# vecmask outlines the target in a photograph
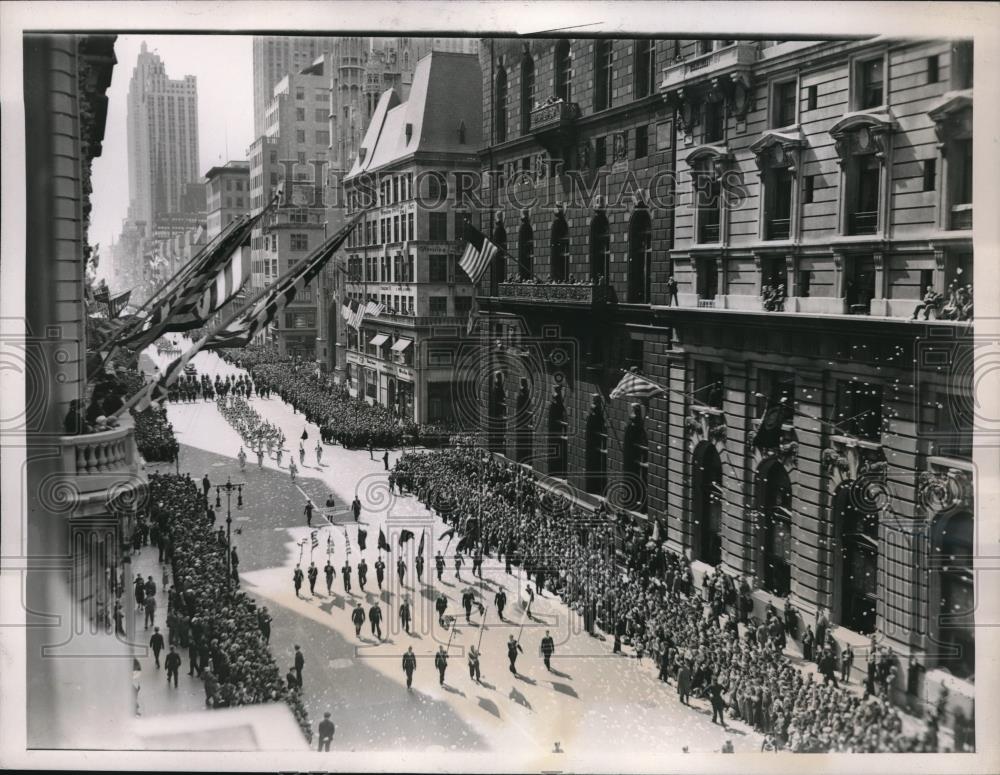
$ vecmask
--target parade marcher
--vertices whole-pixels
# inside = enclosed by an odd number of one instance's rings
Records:
[[[149,645],[154,654],[155,666],[158,670],[160,667],[160,654],[164,647],[164,640],[159,627],[154,627],[154,632],[150,639]]]
[[[375,564],[376,578],[379,591],[382,590],[385,574],[385,564],[380,555]]]
[[[169,651],[165,659],[165,664],[168,687],[172,677],[174,687],[177,688],[179,670],[181,666],[181,659],[180,655],[176,653],[174,646],[170,646]]]
[[[550,660],[555,650],[554,641],[547,629],[546,634],[542,639],[540,645],[540,649],[546,669],[551,672]]]
[[[716,719],[725,728],[726,726],[724,716],[725,702],[722,696],[725,688],[719,681],[718,675],[712,681],[708,688],[712,710],[712,723],[717,723]]]
[[[456,553],[454,560],[455,570],[455,578],[460,580],[460,569],[463,563],[462,558],[460,554]]]
[[[422,575],[424,568],[425,561],[424,560],[423,554],[418,554],[415,560],[415,566],[418,583],[422,581]]]
[[[323,721],[318,724],[318,751],[329,751],[331,742],[335,733],[335,726],[331,719],[331,712],[325,712]]]
[[[471,611],[475,595],[471,588],[467,588],[463,593],[462,598],[462,604],[465,610],[466,620],[467,624],[470,623]]]
[[[437,597],[435,605],[439,618],[439,625],[443,627],[445,626],[445,622],[444,617],[448,602],[446,597],[443,592]]]
[[[447,654],[443,645],[439,647],[439,651],[435,656],[435,665],[439,672],[439,684],[442,685],[444,684],[445,675],[447,667]]]
[[[438,580],[442,582],[442,575],[445,568],[445,561],[440,551],[436,553],[435,561],[436,571]]]
[[[318,570],[316,567],[314,562],[311,562],[307,572],[311,595],[315,596],[315,586],[318,575]]]
[[[315,448],[316,459],[317,467],[320,467],[323,449],[321,441],[318,439]]]
[[[294,645],[294,665],[298,687],[301,689],[303,685],[302,671],[304,666],[305,660],[299,645]]]
[[[523,649],[513,635],[510,635],[507,646],[509,665],[509,669],[512,674],[517,674],[516,663],[518,652],[523,653]]]
[[[304,576],[300,566],[297,564],[293,574],[293,581],[296,593],[296,597],[300,597],[300,590],[303,582]]]
[[[267,607],[263,607],[258,615],[259,625],[264,638],[265,643],[268,644],[271,632],[271,617],[268,611]]]
[[[372,634],[381,641],[382,637],[381,625],[382,615],[381,609],[378,603],[376,602],[369,608],[368,617],[370,622]]]
[[[389,470],[389,453],[388,449],[386,449],[383,456],[384,470],[387,471]]]
[[[209,492],[211,487],[211,484],[207,472],[202,481],[203,495],[207,498]]]
[[[295,482],[298,469],[294,461],[295,460],[289,460],[289,470],[290,478],[293,483]]]
[[[324,568],[325,579],[326,581],[327,593],[332,596],[332,586],[334,578],[336,574],[335,568],[332,565],[329,558]]]
[[[412,686],[413,673],[416,671],[416,658],[411,645],[403,656],[402,661],[402,667],[406,677],[408,691]]]
[[[304,443],[300,440],[299,449],[299,453],[300,465],[304,466],[304,461],[306,452],[305,451]]]
[[[531,608],[534,601],[535,596],[531,586],[530,584],[526,586],[526,591],[528,598],[526,608],[526,614],[529,619],[533,618],[532,617]],[[620,651],[620,642],[618,645],[618,651]]]
[[[481,548],[477,547],[473,556],[472,567],[472,573],[482,579],[483,554]]]
[[[358,497],[355,496],[351,507],[355,522],[359,522],[362,509],[361,503]]]
[[[678,671],[677,682],[677,691],[680,702],[685,705],[689,705],[689,696],[691,688],[691,682],[692,678],[691,669],[689,663],[685,660]]]
[[[247,455],[243,447],[241,446],[237,457],[238,457],[241,472],[245,471]]]
[[[475,680],[478,684],[481,680],[480,669],[480,653],[476,646],[470,646],[468,654],[468,662],[470,679]]]
[[[257,455],[258,467],[260,470],[263,467],[264,451],[263,447],[259,447],[256,451]]]
[[[276,452],[276,462],[278,467],[280,468],[282,463],[283,455],[284,450],[279,443]]]
[[[841,653],[841,679],[845,684],[850,682],[850,674],[853,666],[854,656],[854,650],[848,642]]]
[[[342,578],[346,595],[347,594],[351,594],[352,589],[351,576],[352,571],[349,562],[346,560],[341,570]]]
[[[409,599],[405,598],[399,608],[399,616],[401,624],[405,632],[409,635],[410,633],[411,611]]]
[[[310,498],[306,503],[304,509],[304,514],[307,519],[307,526],[311,528],[311,523],[313,515],[314,506]]]
[[[363,556],[357,566],[358,580],[359,586],[362,592],[364,592],[367,579],[368,566]]]
[[[400,586],[405,586],[405,577],[406,565],[401,556],[397,561],[397,572],[399,580]]]
[[[504,622],[504,608],[507,601],[507,597],[505,591],[501,588],[496,593],[494,597],[494,602],[496,606],[500,620]]]
[[[365,613],[360,600],[356,604],[351,617],[352,621],[355,626],[356,636],[360,638],[360,632],[362,627],[365,622]]]

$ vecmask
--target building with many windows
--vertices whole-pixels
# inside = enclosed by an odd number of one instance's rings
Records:
[[[464,330],[473,300],[471,283],[458,266],[463,225],[469,213],[460,188],[453,185],[457,175],[473,175],[478,169],[477,149],[482,145],[481,86],[477,59],[474,55],[433,51],[417,63],[408,99],[403,100],[395,89],[382,93],[354,163],[343,184],[349,215],[364,214],[348,241],[345,298],[365,304],[369,299],[382,304],[385,311],[377,317],[366,317],[359,330],[346,326],[344,368],[342,376],[361,396],[393,408],[420,423],[450,420],[457,338]]]
[[[623,509],[636,526],[693,559],[697,578],[714,571],[753,579],[755,607],[791,605],[803,630],[823,611],[829,615],[835,639],[864,653],[872,635],[901,657],[895,693],[926,701],[947,683],[957,704],[971,705],[974,656],[972,551],[976,484],[971,456],[972,208],[972,50],[964,41],[872,38],[847,41],[626,40],[487,40],[480,43],[486,147],[480,155],[493,180],[483,223],[509,251],[478,295],[489,325],[480,413],[494,448],[574,487],[581,502]],[[662,395],[611,400],[608,393],[632,369],[663,388]]]
[[[250,211],[249,163],[245,161],[228,161],[225,165],[212,167],[205,174],[205,182],[207,205],[207,221],[206,225],[207,237],[212,239],[237,217]]]

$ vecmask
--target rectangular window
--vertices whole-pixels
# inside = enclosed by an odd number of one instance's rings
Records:
[[[415,240],[415,227],[414,212],[410,211],[406,216],[407,226],[407,240]]]
[[[317,145],[329,146],[330,142],[330,135],[328,130],[318,130],[315,134],[315,141]]]
[[[400,216],[397,215],[393,217],[393,242],[400,242]]]
[[[605,110],[611,106],[612,88],[612,45],[610,40],[596,40],[594,46],[595,68],[594,107],[595,111]]]
[[[818,101],[818,89],[817,85],[810,85],[807,90],[807,110],[813,110],[817,109]]]
[[[640,39],[635,41],[636,52],[635,59],[635,97],[640,98],[651,94],[656,80],[655,51],[655,41],[651,39]]]
[[[721,102],[706,101],[704,109],[704,142],[709,143],[722,141],[724,137],[725,119],[724,104]]]
[[[428,298],[429,304],[430,316],[447,316],[447,306],[448,296],[431,296]]]
[[[327,109],[320,108],[316,108],[314,112],[314,118],[316,122],[324,122],[328,120],[328,113]]]
[[[607,160],[606,148],[607,149],[606,137],[600,137],[595,139],[595,166],[600,167],[605,165]]]
[[[767,189],[765,193],[765,239],[772,240],[790,239],[790,229],[791,200],[793,177],[789,169],[773,169],[767,177]]]
[[[927,58],[927,83],[930,84],[937,83],[939,79],[939,59],[938,55],[932,55]]]
[[[861,381],[837,380],[836,412],[833,421],[843,432],[867,440],[879,440],[881,436],[882,422],[882,386]]]
[[[308,250],[308,234],[298,233],[292,233],[290,236],[290,249],[293,251],[304,251]]]
[[[814,200],[815,175],[809,175],[803,177],[803,204],[812,204]]]
[[[296,121],[305,121],[305,108],[296,108]]]
[[[861,62],[858,66],[858,108],[864,110],[879,107],[884,104],[884,64],[882,56],[877,58]]]
[[[429,232],[429,239],[433,241],[447,241],[447,213],[443,212],[432,212],[428,214]]]
[[[936,159],[928,159],[923,162],[923,192],[930,192],[934,191],[936,187]]]
[[[472,305],[472,296],[455,296],[454,300],[455,316],[463,316],[468,315]]]
[[[850,215],[849,224],[849,233],[854,235],[867,234],[875,234],[878,230],[878,210],[880,179],[880,163],[873,153],[868,155],[855,157],[854,163],[855,167],[853,173],[855,177],[854,196],[854,210]]]
[[[430,255],[429,260],[429,282],[447,282],[448,257],[445,255]]]
[[[794,80],[775,84],[773,95],[773,119],[772,127],[779,128],[794,125],[796,121],[797,84]]]
[[[648,126],[644,125],[635,128],[635,158],[639,159],[648,156]]]
[[[298,87],[296,90],[296,100],[305,100],[305,89],[302,87]]]
[[[810,294],[811,276],[811,271],[803,269],[799,271],[798,280],[798,296],[802,298],[809,298]]]

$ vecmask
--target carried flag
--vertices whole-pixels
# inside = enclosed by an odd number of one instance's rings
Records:
[[[367,531],[359,527],[357,531],[357,542],[360,550],[361,546],[366,543],[367,537]]]
[[[400,532],[398,543],[401,546],[408,541],[415,537],[413,532],[407,529],[405,529]]]
[[[332,533],[328,534],[327,543],[327,554],[332,555],[334,551],[334,542],[332,537]]]
[[[425,546],[425,532],[422,530],[421,537],[417,551],[417,555],[423,555]]]
[[[311,546],[313,550],[319,546],[318,534],[318,530],[311,530]]]
[[[378,547],[379,550],[384,550],[387,552],[392,551],[387,541],[384,531],[380,528],[379,530]]]
[[[610,399],[625,397],[635,397],[646,399],[666,395],[667,391],[662,387],[632,371],[626,373],[618,384],[610,393]]]
[[[470,223],[466,222],[464,232],[464,237],[468,244],[459,262],[459,266],[469,277],[473,284],[478,283],[500,249]]]
[[[443,540],[447,538],[449,540],[453,537],[456,531],[454,527],[445,531],[439,536],[439,540]]]

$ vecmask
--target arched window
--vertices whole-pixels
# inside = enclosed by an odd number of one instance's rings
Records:
[[[563,216],[559,214],[554,221],[552,227],[551,240],[550,269],[552,278],[558,282],[562,282],[567,279],[569,258],[569,240],[568,225]]]
[[[491,261],[494,292],[497,293],[496,285],[502,282],[506,279],[506,264],[505,259],[507,243],[507,237],[505,228],[502,221],[496,221],[491,239],[500,249]]]
[[[505,69],[501,68],[497,74],[496,79],[494,112],[495,126],[495,142],[504,142],[507,138],[507,117],[508,99],[507,76]]]
[[[715,446],[710,442],[702,440],[695,449],[693,455],[692,500],[692,514],[696,539],[696,559],[714,566],[721,562],[722,552],[722,471],[721,460]]]
[[[554,64],[555,78],[555,96],[567,102],[571,102],[572,92],[572,64],[569,40],[562,40],[556,43]]]
[[[530,279],[533,275],[534,245],[533,229],[528,221],[524,220],[520,227],[518,237],[518,259],[519,263],[518,270],[520,279]]]
[[[590,235],[590,272],[592,281],[600,278],[603,283],[608,283],[610,264],[610,230],[607,218],[603,212],[595,215],[591,222]]]
[[[865,500],[859,493],[856,480],[841,482],[834,494],[833,503],[834,524],[840,525],[841,561],[841,599],[840,624],[857,632],[867,634],[875,630],[876,622],[878,582],[878,540],[879,520],[877,511],[858,508]]]
[[[598,394],[594,394],[586,423],[586,461],[585,488],[588,493],[602,495],[605,489],[608,453],[608,433],[604,406]]]
[[[651,220],[648,212],[644,207],[636,210],[631,220],[629,232],[628,283],[628,301],[632,303],[650,303],[651,266],[652,260]]]
[[[937,515],[932,526],[930,566],[937,579],[937,599],[932,599],[930,608],[932,635],[941,652],[940,665],[959,677],[969,679],[975,672],[974,610],[975,604],[972,568],[973,546],[973,518],[970,511],[963,509]]]
[[[521,64],[521,134],[527,134],[530,129],[530,115],[535,103],[535,73],[534,62],[530,54],[526,53]]]
[[[600,111],[611,107],[613,83],[612,52],[611,40],[601,39],[594,42],[594,111]]]
[[[755,503],[761,522],[759,526],[759,540],[761,551],[759,566],[764,589],[782,598],[790,593],[791,545],[791,485],[785,468],[776,458],[770,458],[761,465],[757,472],[755,486]]]

